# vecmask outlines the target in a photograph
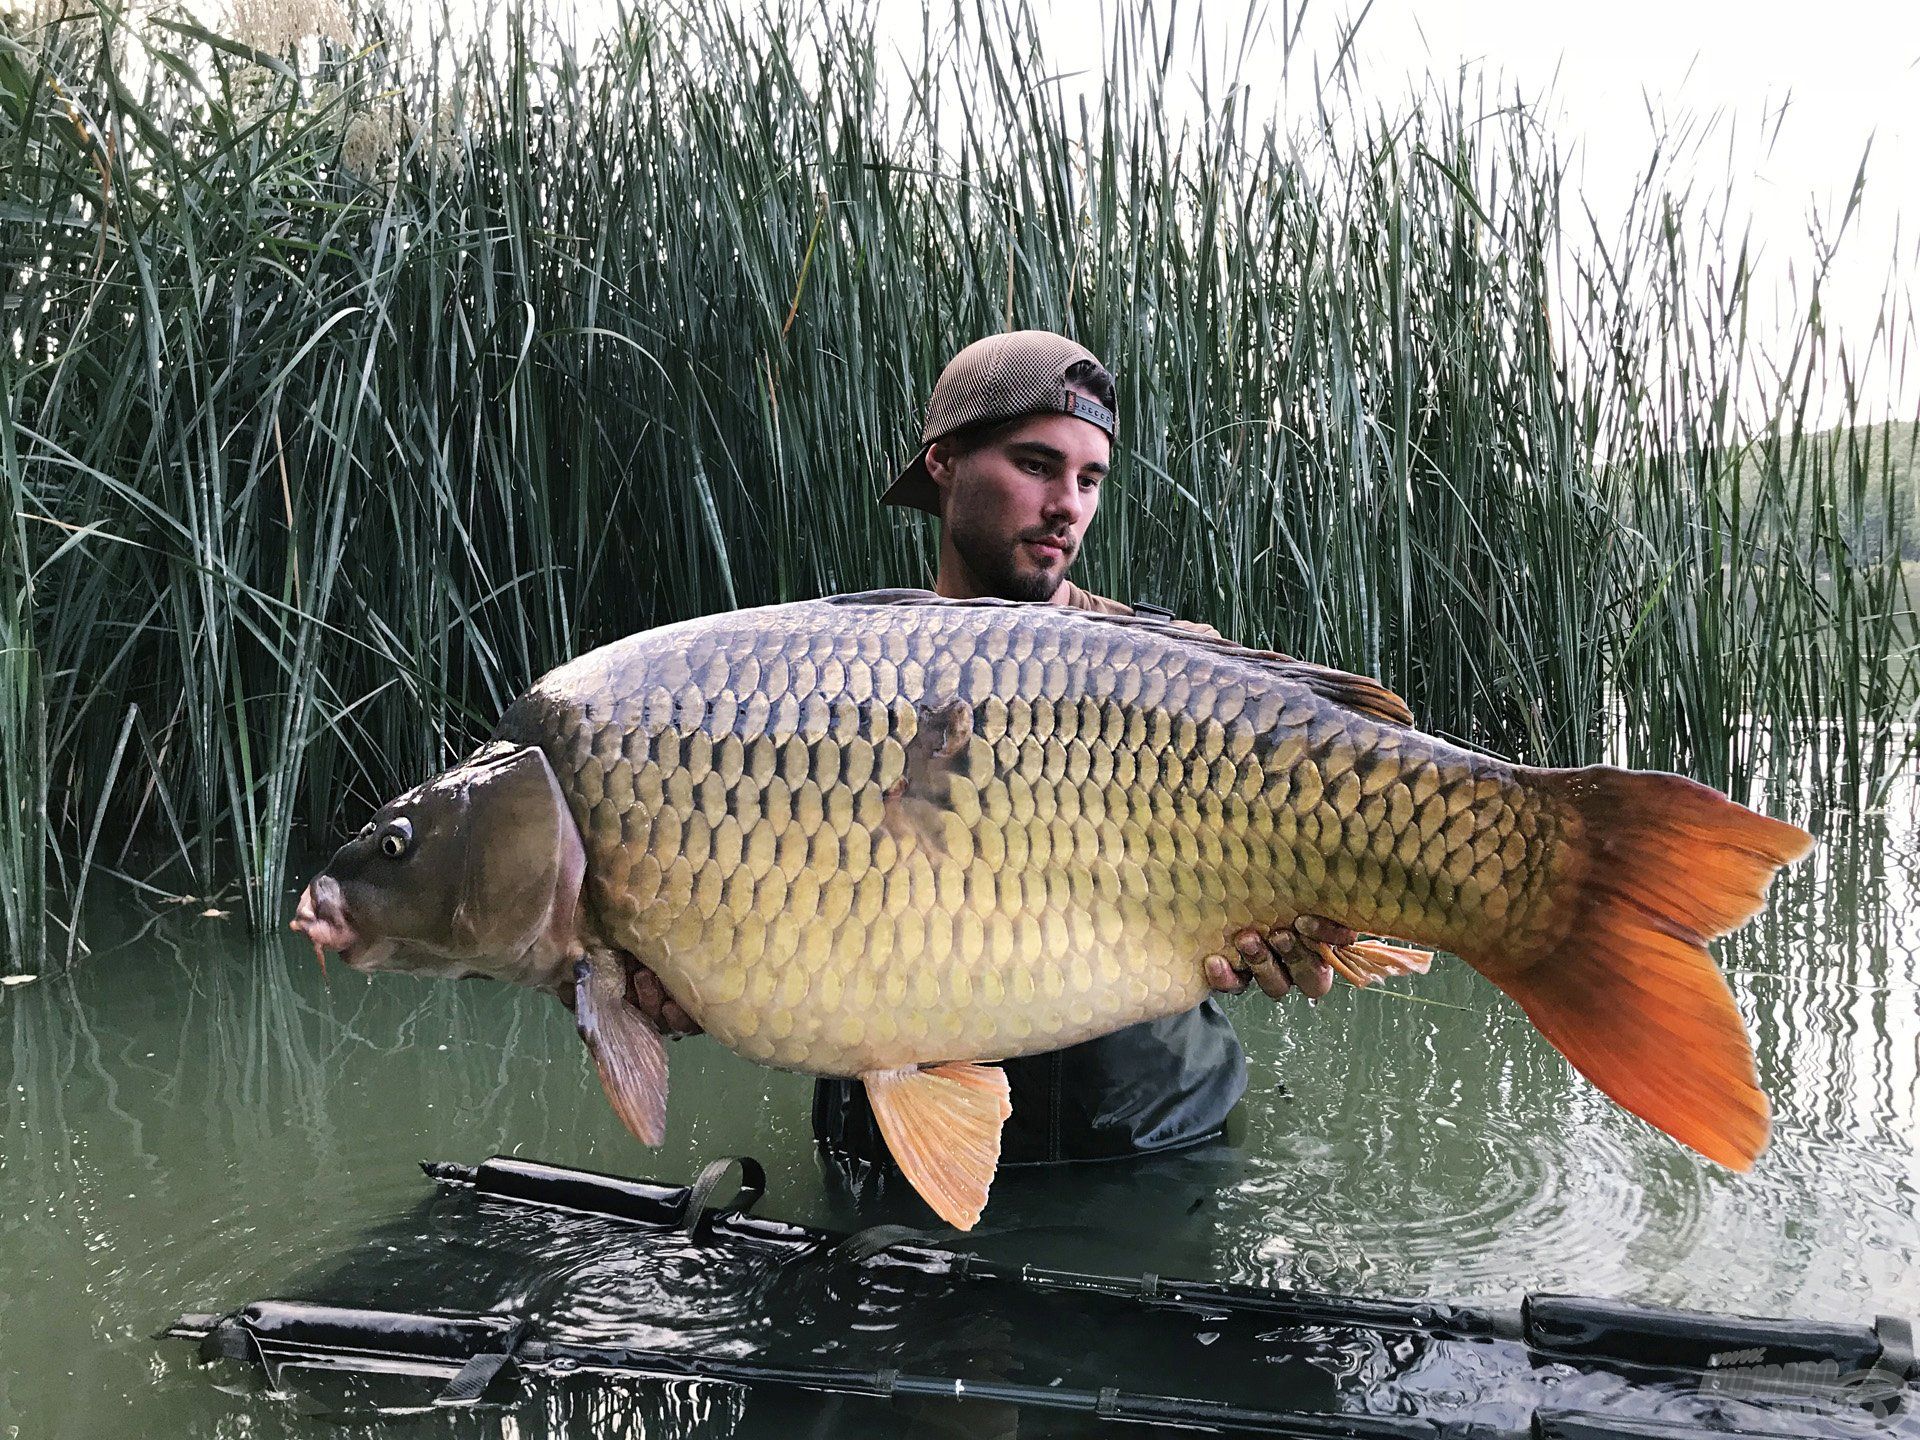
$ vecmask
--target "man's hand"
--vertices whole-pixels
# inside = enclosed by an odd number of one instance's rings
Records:
[[[626,952],[616,952],[627,969],[627,998],[643,1015],[655,1030],[672,1039],[703,1032],[702,1028],[666,991],[657,976],[638,959]],[[560,984],[555,994],[570,1011],[575,1008],[574,983],[570,978]]]
[[[1202,964],[1207,981],[1217,991],[1232,994],[1244,992],[1251,982],[1276,1001],[1295,988],[1311,999],[1323,998],[1333,986],[1334,969],[1312,947],[1316,941],[1337,948],[1352,945],[1358,938],[1358,932],[1323,917],[1308,915],[1297,918],[1290,927],[1276,927],[1265,932],[1248,926],[1229,937],[1229,950],[1207,956]]]
[[[673,1039],[702,1032],[702,1028],[667,992],[657,976],[634,956],[622,952],[621,957],[628,970],[628,998],[658,1031]]]

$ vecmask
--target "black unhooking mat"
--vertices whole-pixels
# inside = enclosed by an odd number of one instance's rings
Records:
[[[883,1226],[850,1238],[753,1216],[758,1166],[734,1197],[724,1161],[695,1187],[659,1185],[499,1158],[482,1166],[430,1165],[444,1183],[412,1209],[371,1229],[357,1249],[288,1279],[282,1301],[224,1317],[182,1317],[175,1339],[211,1334],[202,1352],[266,1364],[253,1386],[229,1374],[237,1405],[303,1413],[331,1427],[467,1437],[1082,1436],[1194,1427],[1229,1433],[1419,1440],[1587,1440],[1719,1435],[1920,1437],[1910,1326],[1893,1319],[1857,1326],[1756,1322],[1542,1296],[1510,1311],[1067,1272],[1027,1264],[1033,1238],[1018,1231],[954,1236]],[[443,1334],[405,1316],[476,1316]]]

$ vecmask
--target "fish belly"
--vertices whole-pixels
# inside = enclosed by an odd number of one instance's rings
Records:
[[[1325,672],[1169,629],[1044,606],[816,602],[712,617],[618,641],[549,675],[506,715],[498,734],[545,748],[587,842],[590,910],[603,936],[643,959],[712,1036],[750,1058],[785,1068],[835,1075],[1047,1051],[1195,1006],[1208,993],[1201,962],[1236,930],[1319,913],[1364,930],[1451,948],[1538,926],[1561,815],[1513,768],[1326,698]]]

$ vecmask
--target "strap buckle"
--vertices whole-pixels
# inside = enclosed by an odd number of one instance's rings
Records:
[[[1063,412],[1092,423],[1112,437],[1116,431],[1116,417],[1113,411],[1076,392],[1068,391],[1064,397]]]

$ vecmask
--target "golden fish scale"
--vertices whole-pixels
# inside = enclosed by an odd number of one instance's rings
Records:
[[[502,719],[500,735],[543,745],[587,843],[590,911],[605,937],[644,959],[716,1039],[758,1061],[826,1075],[1045,1051],[1197,1004],[1207,992],[1200,961],[1235,929],[1320,912],[1366,930],[1450,948],[1529,930],[1561,820],[1509,765],[1365,716],[1319,696],[1287,669],[1156,626],[1116,623],[1044,606],[820,604],[710,618],[629,638],[554,672]]]

